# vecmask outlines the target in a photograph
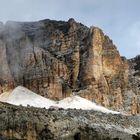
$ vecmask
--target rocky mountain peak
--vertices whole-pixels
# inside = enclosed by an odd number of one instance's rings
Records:
[[[133,114],[136,114],[140,112],[139,91],[137,90],[139,86],[135,84],[135,89],[132,81],[130,78],[132,74],[129,61],[121,57],[116,47],[111,39],[104,34],[102,30],[96,27],[89,27],[77,22],[73,19],[69,19],[68,21],[58,21],[46,19],[36,22],[8,22],[4,25],[0,23],[0,65],[3,67],[0,67],[0,94],[20,85],[24,86],[33,91],[45,97],[57,100],[67,97],[74,93],[90,100],[93,100],[106,107],[120,111],[126,111]],[[140,79],[133,77],[133,79],[138,81]],[[135,96],[127,96],[131,93]]]

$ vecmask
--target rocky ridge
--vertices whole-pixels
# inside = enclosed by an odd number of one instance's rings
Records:
[[[63,21],[56,21],[47,19],[36,22],[16,22],[10,21],[5,24],[6,25],[0,24],[0,65],[3,67],[0,67],[0,93],[12,90],[18,85],[22,85],[35,92],[45,97],[57,100],[64,98],[72,94],[76,94],[88,99],[93,100],[99,104],[111,109],[121,111],[125,111],[131,114],[136,114],[140,113],[140,102],[139,98],[140,94],[138,90],[139,88],[139,78],[132,74],[133,65],[135,60],[131,61],[123,57],[121,57],[116,47],[110,38],[104,34],[102,30],[96,27],[87,27],[82,24],[77,22],[73,19],[69,19],[67,22]],[[133,82],[137,81],[136,84]]]

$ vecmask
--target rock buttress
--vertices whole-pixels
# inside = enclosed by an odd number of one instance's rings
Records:
[[[39,94],[45,97],[58,100],[71,95],[73,93],[94,101],[106,107],[118,110],[124,110],[135,114],[139,112],[137,108],[139,102],[138,97],[134,90],[133,85],[131,84],[128,61],[124,58],[121,57],[117,49],[110,38],[103,33],[101,29],[94,27],[89,28],[80,23],[78,23],[72,19],[66,22],[62,21],[56,21],[47,19],[36,22],[7,22],[5,25],[1,24],[0,29],[0,93],[10,90],[19,85],[22,85]],[[135,99],[130,100],[129,95],[132,90],[138,103],[135,104]]]

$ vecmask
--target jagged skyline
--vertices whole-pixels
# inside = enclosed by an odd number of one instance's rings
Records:
[[[85,0],[73,0],[69,1],[65,0],[57,1],[59,0],[14,0],[10,1],[6,0],[0,0],[1,4],[0,5],[0,21],[6,22],[7,20],[26,21],[39,20],[47,18],[59,20],[67,20],[72,17],[73,18],[77,21],[80,22],[84,23],[85,25],[89,26],[93,25],[102,28],[105,33],[108,34],[118,48],[121,54],[122,55],[126,56],[128,58],[134,57],[136,55],[140,54],[140,39],[139,35],[140,29],[140,18],[138,13],[140,12],[139,5],[140,5],[140,1],[138,0],[122,0],[124,1],[119,0],[115,1],[109,0],[89,0],[83,1]]]

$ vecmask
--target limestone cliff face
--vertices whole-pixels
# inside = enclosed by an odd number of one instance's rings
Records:
[[[124,58],[121,57],[115,46],[108,36],[104,35],[101,29],[94,27],[89,28],[71,19],[67,22],[61,21],[45,20],[34,22],[8,22],[4,25],[0,23],[0,93],[13,89],[15,86],[22,85],[43,96],[57,100],[69,96],[73,93],[94,101],[109,108],[120,110],[124,110],[134,114],[139,113],[138,107],[139,101],[135,102],[135,99],[130,99],[128,95],[132,90],[137,101],[138,96],[132,88],[129,76],[130,72],[128,61]],[[128,103],[128,98],[130,102]]]
[[[92,99],[101,104],[107,107],[115,107],[115,109],[121,109],[123,106],[123,91],[127,88],[128,82],[128,66],[127,61],[123,61],[119,54],[119,53],[116,48],[113,44],[111,40],[106,36],[103,33],[100,29],[96,28],[91,28],[88,37],[88,41],[85,45],[85,49],[86,47],[88,49],[82,55],[81,64],[82,62],[80,77],[81,88],[85,87],[86,88],[82,91],[81,89],[78,93],[89,99]]]

